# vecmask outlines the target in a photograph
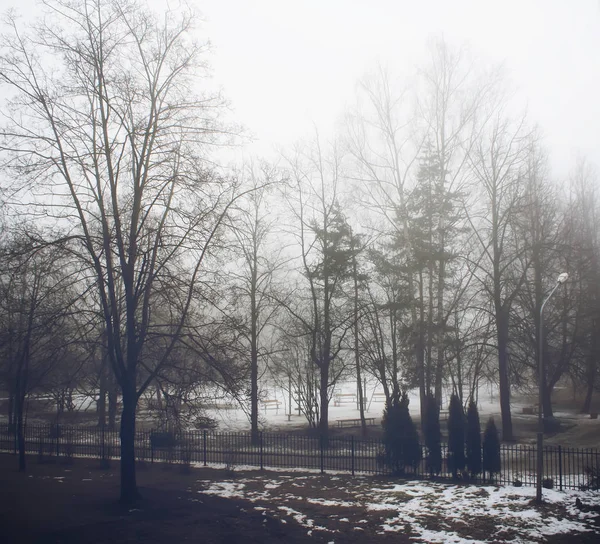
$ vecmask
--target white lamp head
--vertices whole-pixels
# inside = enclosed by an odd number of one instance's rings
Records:
[[[562,284],[566,282],[569,276],[568,277],[568,273],[564,272],[558,276],[557,281],[558,284]]]

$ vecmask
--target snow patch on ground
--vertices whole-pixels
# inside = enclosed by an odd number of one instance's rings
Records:
[[[282,476],[270,479],[264,472],[231,481],[198,480],[203,488],[199,493],[239,498],[263,505],[253,507],[283,520],[286,516],[311,531],[336,532],[349,524],[358,530],[362,524],[376,525],[376,533],[400,532],[409,534],[418,541],[437,543],[478,544],[493,542],[525,543],[539,541],[550,535],[583,533],[597,530],[591,520],[598,517],[597,513],[580,511],[575,505],[577,497],[585,504],[599,504],[600,493],[591,491],[570,491],[544,490],[545,505],[540,508],[532,504],[535,494],[535,488],[513,487],[452,485],[447,483],[414,481],[373,487],[368,479],[345,479],[345,486],[333,481],[331,486],[319,476],[304,474],[293,481]],[[302,511],[302,504],[323,507],[327,527],[316,523],[309,514]],[[349,516],[338,518],[339,514],[327,516],[326,508],[349,509]],[[286,492],[295,487],[301,487],[297,494]],[[322,497],[323,490],[328,490],[327,498]],[[280,489],[285,483],[288,489]]]

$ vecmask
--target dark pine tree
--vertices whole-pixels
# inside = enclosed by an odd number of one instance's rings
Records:
[[[454,478],[458,477],[459,472],[462,472],[465,466],[465,419],[462,404],[459,398],[456,394],[452,394],[449,405],[448,424],[448,468],[452,473]]]
[[[500,473],[501,467],[500,442],[497,429],[493,418],[490,418],[485,428],[483,443],[483,471],[489,473],[490,480],[492,479],[494,474]]]
[[[429,392],[426,399],[423,428],[425,443],[427,450],[427,470],[431,476],[438,475],[441,471],[442,464],[441,441],[441,433],[439,415],[439,406],[434,396]]]
[[[472,398],[468,405],[467,416],[466,454],[466,462],[467,468],[472,477],[481,473],[482,467],[481,435],[480,420],[477,405]]]
[[[384,441],[386,461],[394,474],[402,475],[408,467],[415,469],[421,457],[421,451],[417,429],[409,413],[409,398],[404,392],[401,397],[395,396],[385,408],[382,423],[384,430]]]

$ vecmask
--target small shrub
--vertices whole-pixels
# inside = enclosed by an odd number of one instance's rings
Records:
[[[598,468],[591,466],[585,468],[585,472],[587,479],[587,483],[581,488],[591,490],[600,490],[600,471]]]
[[[385,408],[382,423],[384,434],[383,438],[386,456],[386,463],[395,475],[403,475],[408,467],[415,470],[421,458],[421,448],[417,430],[409,412],[409,400],[407,394],[403,393],[400,399],[396,396]]]
[[[477,405],[472,398],[469,403],[467,414],[466,456],[466,466],[472,477],[481,473],[482,466],[481,435],[480,422]]]
[[[523,483],[521,480],[517,479],[516,478],[513,482],[513,486],[516,487],[522,487]]]
[[[551,478],[547,478],[542,480],[542,487],[546,489],[553,489],[554,485],[553,479]]]
[[[441,434],[439,416],[439,406],[434,396],[430,392],[426,398],[425,413],[424,415],[423,430],[425,437],[425,444],[427,448],[427,455],[426,464],[427,470],[431,476],[437,475],[441,472],[442,464],[441,439]]]
[[[465,467],[465,421],[462,403],[457,395],[453,394],[450,400],[448,418],[448,466],[454,478],[457,478],[459,473],[461,473]]]
[[[493,475],[500,473],[501,469],[500,442],[497,429],[493,418],[491,416],[486,426],[483,442],[483,460],[482,469],[489,474],[490,480],[493,479]]]

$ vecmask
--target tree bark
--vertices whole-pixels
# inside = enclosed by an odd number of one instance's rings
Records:
[[[25,442],[24,433],[24,422],[23,418],[24,406],[24,398],[19,394],[16,400],[16,425],[18,453],[18,466],[20,472],[24,472],[26,469]]]
[[[500,399],[502,423],[502,438],[505,442],[514,440],[511,415],[510,402],[510,388],[508,374],[508,317],[502,310],[497,316],[497,333],[498,351],[499,373],[499,381]]]
[[[326,363],[322,363],[320,370],[320,408],[319,431],[323,444],[327,444],[329,431],[328,419],[329,397],[328,393],[329,377],[329,365]]]
[[[97,404],[97,411],[98,421],[97,423],[99,427],[103,427],[106,423],[106,404],[107,390],[106,367],[103,365],[101,369],[99,387],[99,392]]]
[[[254,445],[259,444],[258,413],[258,312],[256,296],[257,286],[257,249],[255,244],[253,255],[250,301],[251,305],[251,325],[250,338],[251,344],[250,348],[251,364],[251,439]]]
[[[123,387],[123,408],[121,416],[121,472],[120,476],[121,486],[121,491],[120,502],[123,504],[132,504],[141,498],[137,488],[135,465],[135,442],[136,412],[137,396],[134,388],[129,388]]]

